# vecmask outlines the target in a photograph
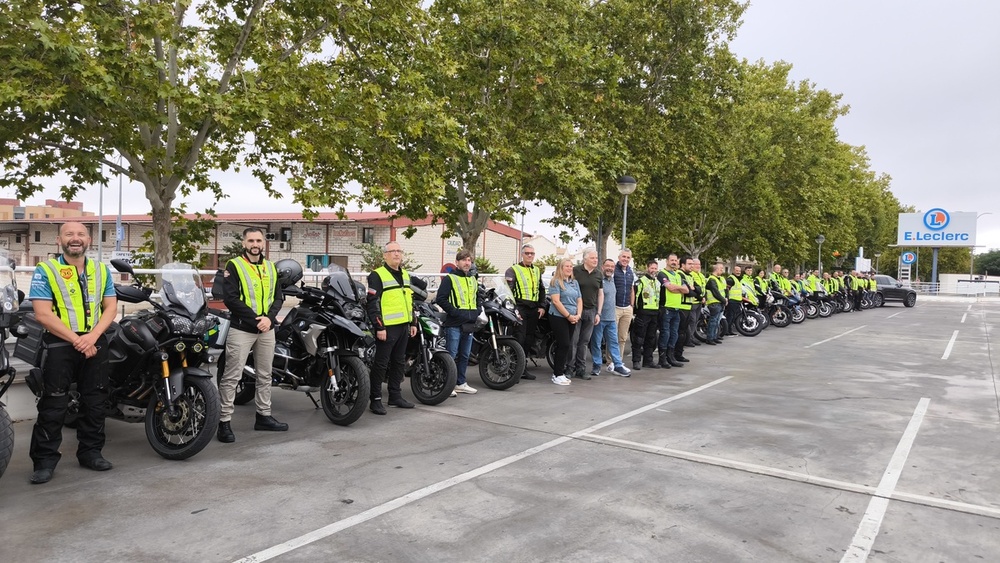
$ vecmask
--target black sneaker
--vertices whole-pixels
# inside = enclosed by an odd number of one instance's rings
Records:
[[[373,399],[370,403],[370,409],[374,414],[379,415],[386,415],[387,412],[380,399]]]
[[[533,374],[529,373],[525,371],[522,375],[520,379],[534,381],[532,380],[536,380],[536,376]]]
[[[414,408],[414,404],[408,401],[401,397],[396,398],[390,398],[388,401],[388,405],[394,407],[405,409],[410,409]]]

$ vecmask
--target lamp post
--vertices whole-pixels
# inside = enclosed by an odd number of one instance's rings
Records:
[[[823,272],[821,253],[822,245],[825,241],[825,237],[823,234],[819,234],[814,241],[818,244],[818,268],[821,276]]]
[[[974,247],[970,247],[970,282],[973,278],[974,274]],[[977,229],[978,231],[978,219],[985,215],[992,215],[992,212],[985,212],[977,215],[976,221]]]
[[[875,273],[878,274],[879,272],[879,259],[881,255],[881,253],[875,253],[876,262],[876,266]]]
[[[626,247],[627,208],[628,206],[628,196],[636,190],[636,180],[630,176],[621,176],[616,181],[618,191],[624,196],[623,211],[623,220],[622,233],[621,248],[623,251]]]

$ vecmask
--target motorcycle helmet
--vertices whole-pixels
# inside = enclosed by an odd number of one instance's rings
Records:
[[[300,264],[296,261],[292,259],[282,259],[274,264],[278,274],[278,280],[282,288],[285,288],[296,284],[303,278],[303,270]]]

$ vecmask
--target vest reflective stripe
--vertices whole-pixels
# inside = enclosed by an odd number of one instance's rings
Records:
[[[450,298],[451,303],[458,309],[469,310],[477,310],[477,295],[478,285],[476,279],[472,277],[465,277],[449,274],[452,285],[452,290]]]
[[[410,323],[413,318],[412,289],[410,285],[410,276],[405,270],[401,270],[403,281],[402,286],[385,266],[375,269],[382,283],[382,291],[380,299],[380,309],[384,326],[391,326]]]
[[[678,293],[675,293],[665,289],[665,300],[664,307],[672,309],[680,309],[682,304],[682,294]],[[681,285],[681,277],[678,272],[666,270],[664,273],[670,283],[677,285]]]
[[[75,266],[61,263],[57,258],[39,264],[46,273],[54,298],[52,307],[53,311],[68,328],[74,332],[89,332],[102,314],[102,304],[104,288],[109,272],[102,263],[99,268],[93,260],[85,259],[85,272],[87,285],[85,294],[79,283],[79,275]]]
[[[714,282],[719,294],[725,296],[726,294],[726,283],[720,276],[709,276],[709,280]],[[707,293],[706,294],[706,304],[709,305],[723,302],[716,298],[711,289],[708,289],[706,284]]]
[[[693,302],[693,295],[689,290],[689,294],[681,294],[681,303],[679,307],[682,310],[690,310]],[[687,282],[690,291],[693,282],[689,274],[685,273],[682,269],[677,271],[682,280]]]
[[[731,301],[742,301],[742,285],[739,279],[734,275],[730,275],[728,280],[732,282],[732,286],[728,290],[728,299]]]
[[[241,286],[242,300],[254,313],[260,316],[265,316],[274,300],[275,285],[277,281],[277,275],[274,264],[264,259],[260,265],[251,263],[241,256],[228,261],[235,265]],[[263,265],[263,272],[259,267]]]
[[[540,269],[534,266],[528,267],[517,265],[513,265],[512,269],[515,274],[517,290],[518,290],[518,298],[529,301],[539,301],[538,291],[540,276],[541,274]]]
[[[639,277],[637,296],[641,296],[642,300],[642,310],[651,311],[658,311],[659,307],[659,285],[656,279],[645,276]]]

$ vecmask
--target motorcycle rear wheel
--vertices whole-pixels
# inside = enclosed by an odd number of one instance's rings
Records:
[[[254,400],[256,389],[255,375],[248,375],[245,369],[237,383],[234,404],[237,405],[244,405]],[[217,376],[216,374],[217,385],[221,384],[221,378],[225,368],[225,353],[220,355],[217,365]],[[251,353],[246,360],[246,365],[253,369],[254,365],[253,355]]]
[[[148,441],[155,452],[166,459],[177,460],[187,459],[198,453],[210,442],[218,427],[221,409],[218,391],[209,378],[189,376],[184,378],[182,394],[175,403],[178,414],[177,420],[171,420],[167,410],[154,392],[146,411],[145,426]]]
[[[518,342],[512,339],[498,340],[496,352],[492,348],[484,347],[480,353],[479,372],[484,385],[495,390],[507,390],[518,382],[525,369],[526,358],[523,350]]]
[[[360,357],[354,356],[340,357],[340,369],[337,379],[338,390],[334,393],[328,390],[329,382],[325,375],[322,383],[321,402],[325,414],[333,423],[342,426],[347,426],[358,420],[364,412],[370,393],[370,385],[369,370]]]
[[[457,368],[454,360],[450,354],[445,351],[436,351],[429,360],[428,365],[430,373],[426,373],[422,362],[418,360],[413,364],[413,371],[410,376],[411,390],[418,401],[426,405],[438,405],[447,399],[453,391],[457,378]]]
[[[14,433],[11,419],[5,407],[0,402],[0,478],[3,475],[12,456],[14,443]]]

